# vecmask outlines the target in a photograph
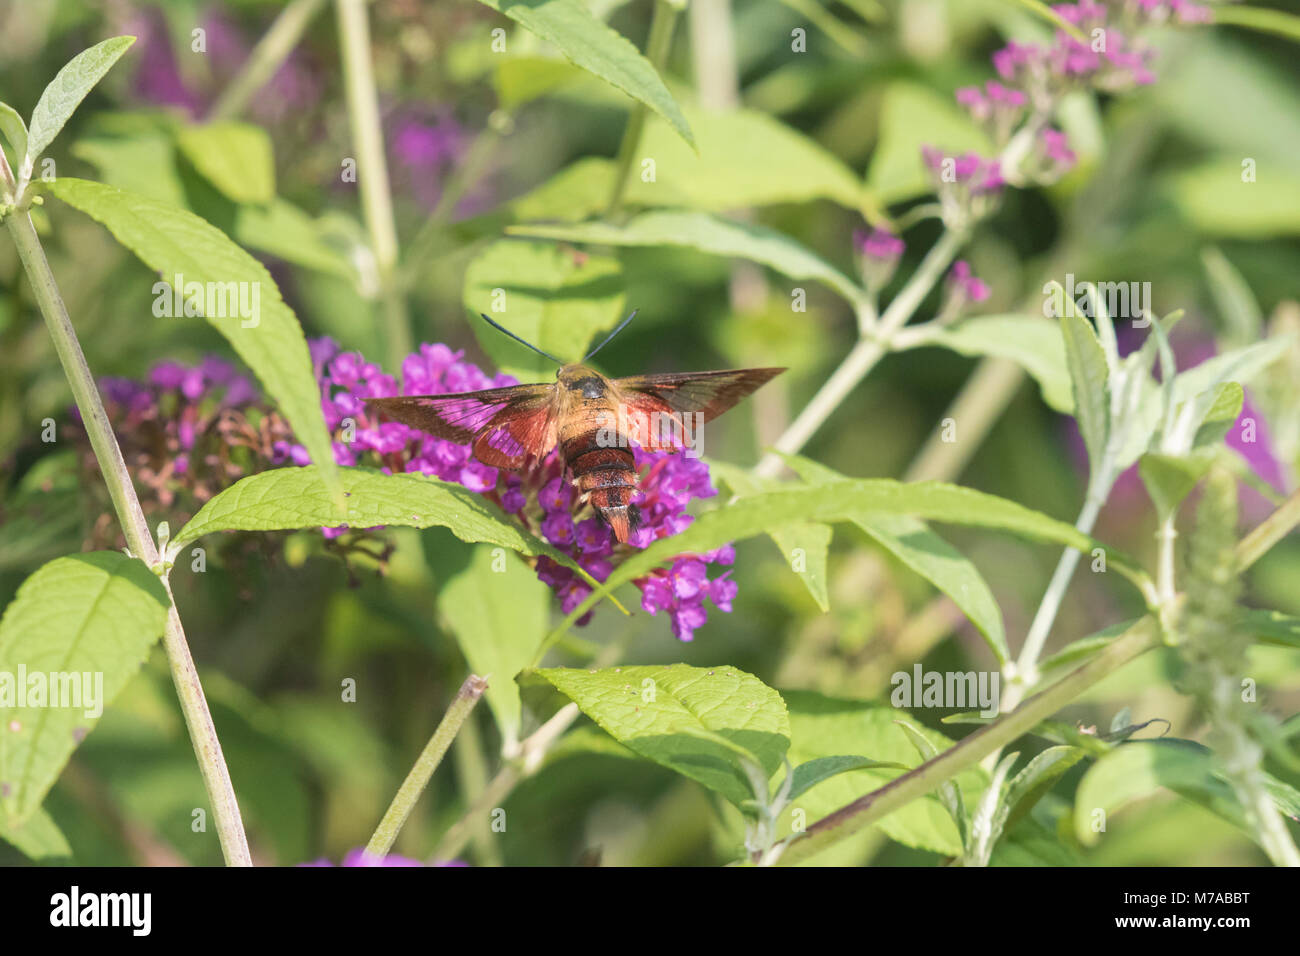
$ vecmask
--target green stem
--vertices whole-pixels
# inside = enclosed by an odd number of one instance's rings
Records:
[[[1244,570],[1252,565],[1282,539],[1300,524],[1300,488],[1291,494],[1276,510],[1239,542],[1237,551],[1240,569]]]
[[[366,848],[366,854],[377,857],[386,856],[453,740],[487,688],[487,680],[471,674],[464,682],[439,725],[414,764],[373,834]]]
[[[1074,572],[1081,557],[1081,551],[1071,548],[1063,552],[1032,622],[1016,665],[1016,677],[1028,685],[1035,681],[1034,672],[1045,641],[1054,623]],[[1090,534],[1104,502],[1104,495],[1089,494],[1075,524],[1075,528],[1084,534]]]
[[[1068,704],[1084,691],[1131,660],[1159,644],[1160,630],[1155,616],[1148,614],[1082,665],[1048,688],[1025,701],[1019,708],[974,732],[942,753],[882,787],[863,796],[819,821],[788,845],[780,860],[783,865],[805,860],[831,845],[877,822],[890,813],[933,790],[942,783],[1004,747]]]
[[[486,814],[503,803],[518,782],[534,772],[549,749],[578,717],[580,712],[576,704],[570,703],[561,708],[555,715],[521,743],[519,756],[506,763],[457,821],[444,834],[436,846],[429,862],[437,862],[452,859],[458,855],[470,839]]]
[[[399,250],[384,148],[377,93],[371,59],[369,26],[365,0],[337,0],[336,7],[349,118],[357,153],[357,169],[364,217],[376,265],[385,322],[385,336],[390,367],[397,368],[414,347],[409,317],[397,275]]]
[[[156,571],[160,568],[160,558],[93,377],[29,214],[25,209],[13,211],[6,220],[69,383],[130,552]],[[193,662],[168,582],[163,576],[170,603],[164,643],[177,693],[211,805],[225,861],[229,865],[252,866],[251,858],[235,794],[202,686]]]
[[[1024,374],[1020,366],[1007,359],[987,358],[980,361],[940,420],[951,419],[958,424],[960,438],[956,441],[943,441],[943,427],[934,430],[903,476],[905,482],[930,480],[951,481],[956,479],[1023,382]]]
[[[775,451],[765,456],[754,470],[759,476],[772,477],[780,472],[783,460],[778,453],[791,454],[798,452],[890,349],[892,338],[908,321],[951,262],[967,237],[966,231],[948,229],[929,251],[919,267],[881,315],[870,337],[861,338],[844,360],[800,414],[774,444]]]
[[[208,121],[232,119],[242,114],[255,94],[265,86],[297,45],[307,27],[326,0],[293,0],[281,12],[254,48],[243,66],[209,110]]]
[[[472,837],[479,822],[493,809],[501,805],[519,781],[529,776],[539,768],[548,751],[578,717],[580,712],[576,704],[570,703],[563,707],[540,727],[521,742],[503,766],[456,822],[442,835],[429,862],[444,861],[455,857]],[[610,666],[623,655],[632,637],[632,630],[624,629],[622,635],[612,643],[604,647],[591,664],[594,669]]]
[[[633,108],[626,125],[615,164],[615,177],[611,196],[606,209],[607,218],[613,216],[621,207],[636,158],[636,154],[648,114],[648,107],[639,101]],[[646,57],[657,70],[661,70],[666,62],[669,51],[678,10],[670,0],[656,0],[646,50]]]

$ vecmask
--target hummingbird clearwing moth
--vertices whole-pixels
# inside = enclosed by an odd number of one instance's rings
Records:
[[[638,481],[630,441],[647,451],[674,451],[689,445],[700,426],[717,417],[785,369],[763,368],[645,375],[611,379],[582,363],[563,363],[483,316],[490,324],[559,364],[555,384],[526,384],[464,393],[367,399],[367,409],[443,439],[471,446],[474,457],[484,465],[518,472],[557,448],[583,500],[588,501],[622,544],[638,525],[639,513],[630,499]],[[635,316],[635,312],[582,361],[587,361]]]

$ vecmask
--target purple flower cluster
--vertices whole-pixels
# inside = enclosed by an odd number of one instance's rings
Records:
[[[562,474],[554,453],[532,476],[508,476],[502,502],[506,510],[517,515],[526,526],[535,525],[547,541],[570,556],[597,581],[604,581],[612,571],[616,560],[686,528],[694,519],[685,511],[691,500],[715,496],[707,466],[702,461],[671,452],[647,452],[633,446],[634,462],[641,476],[633,500],[641,514],[641,521],[626,545],[618,545],[609,529],[582,504]],[[681,554],[668,569],[659,569],[633,582],[642,592],[642,608],[649,613],[668,612],[673,632],[682,641],[692,641],[694,631],[706,621],[705,598],[721,611],[729,612],[737,587],[726,572],[712,579],[708,578],[709,564],[732,565],[735,551],[730,545],[704,554]],[[563,612],[570,613],[592,590],[573,570],[543,556],[537,565],[538,577],[554,589],[561,598]],[[528,508],[530,496],[540,509],[540,515]]]
[[[1082,0],[1051,8],[1079,34],[1058,30],[1049,45],[1010,42],[991,56],[1000,79],[955,91],[956,100],[1004,151],[1009,166],[1004,170],[999,159],[985,159],[972,152],[954,157],[931,145],[923,146],[923,159],[932,177],[948,226],[967,223],[991,212],[1005,177],[1018,184],[1025,177],[1044,184],[1058,180],[1075,165],[1075,157],[1062,131],[1042,127],[1065,94],[1086,88],[1115,92],[1155,81],[1148,65],[1154,51],[1135,38],[1141,28],[1165,22],[1196,23],[1209,20],[1209,10],[1187,0]],[[1026,149],[1016,147],[1015,130],[1022,126],[1035,137]]]
[[[1077,28],[1083,40],[1059,30],[1050,45],[1010,43],[993,54],[993,64],[1002,79],[1022,91],[1039,114],[1049,113],[1061,96],[1074,89],[1089,87],[1114,92],[1152,83],[1155,77],[1148,66],[1154,52],[1137,39],[1137,33],[1147,26],[1173,21],[1184,24],[1209,22],[1209,8],[1184,0],[1112,0],[1106,4],[1095,0],[1081,0],[1077,3],[1056,5],[1052,8],[1062,19]]]
[[[210,356],[194,367],[168,360],[153,367],[145,382],[107,376],[99,381],[106,408],[118,434],[124,457],[139,483],[152,492],[145,500],[171,510],[180,497],[186,506],[200,504],[266,459],[262,451],[269,448],[273,424],[263,421],[251,422],[243,410],[256,405],[260,397],[252,381],[222,359]],[[83,455],[88,470],[96,466],[87,441]],[[80,411],[75,406],[70,410],[74,421],[80,423]]]
[[[526,474],[501,473],[474,460],[469,446],[441,439],[396,422],[381,422],[369,415],[363,402],[366,398],[457,393],[518,384],[510,375],[490,377],[443,344],[425,344],[403,361],[401,383],[356,352],[343,352],[328,338],[309,342],[327,426],[336,436],[333,446],[336,460],[343,465],[369,465],[390,472],[417,472],[459,484],[496,502],[526,528],[569,556],[595,580],[604,582],[617,563],[656,540],[680,532],[694,519],[685,511],[692,500],[715,495],[705,463],[671,452],[648,453],[633,447],[635,463],[641,475],[634,499],[643,521],[625,546],[617,543],[609,529],[576,494],[555,451]],[[668,611],[675,635],[688,641],[705,619],[704,598],[720,610],[729,611],[736,587],[726,573],[709,580],[708,564],[732,564],[735,551],[727,547],[702,555],[681,555],[670,568],[633,582],[643,591],[642,607],[649,612]],[[544,556],[536,559],[537,576],[557,593],[567,614],[592,592],[588,583],[570,568]],[[276,463],[306,464],[309,460],[304,447],[282,439],[274,448]],[[347,529],[325,529],[326,536],[337,537]]]

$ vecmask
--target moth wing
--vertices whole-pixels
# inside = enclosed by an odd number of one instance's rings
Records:
[[[462,444],[472,444],[476,458],[491,467],[515,468],[529,456],[542,457],[555,441],[550,424],[550,402],[554,385],[520,385],[465,393],[368,399],[365,404],[369,410],[440,438]]]
[[[643,448],[652,451],[674,450],[681,447],[681,438],[690,433],[684,417],[699,414],[701,423],[712,421],[786,368],[752,368],[688,373],[670,373],[635,376],[614,380],[618,399],[626,413],[629,436]]]
[[[486,466],[515,470],[523,466],[528,459],[541,459],[556,445],[556,430],[551,411],[550,393],[542,396],[511,403],[496,414],[486,426],[474,437],[473,452],[476,459]]]

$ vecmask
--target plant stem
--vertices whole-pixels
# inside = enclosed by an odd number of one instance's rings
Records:
[[[606,209],[606,216],[611,217],[621,208],[634,163],[649,109],[644,103],[638,102],[633,108],[626,125],[615,163],[615,176],[612,193]],[[661,70],[667,60],[678,10],[669,0],[656,0],[646,50],[646,57],[656,70]]]
[[[465,721],[487,688],[487,680],[471,674],[462,685],[439,725],[414,764],[373,834],[366,848],[366,854],[377,857],[386,856],[443,757]]]
[[[882,787],[863,796],[819,821],[788,845],[779,862],[788,864],[804,860],[833,844],[875,823],[890,813],[933,790],[945,781],[1006,746],[1066,705],[1084,691],[1137,656],[1158,645],[1160,631],[1155,615],[1147,615],[1079,667],[995,722],[980,728],[942,753]]]
[[[1046,639],[1051,630],[1074,572],[1081,557],[1081,552],[1071,547],[1062,554],[1032,622],[1016,665],[1016,677],[1026,684],[1032,684],[1038,659]],[[1084,534],[1090,534],[1106,497],[1089,493],[1074,527]]]
[[[774,444],[775,451],[765,456],[754,470],[761,477],[772,477],[779,473],[783,463],[779,453],[790,454],[798,452],[877,363],[890,349],[892,337],[906,324],[967,239],[966,231],[947,229],[931,248],[917,270],[884,311],[871,337],[861,338],[844,360],[791,425]]]
[[[365,0],[336,0],[338,26],[350,124],[357,152],[358,175],[364,216],[378,275],[385,323],[385,336],[390,367],[397,368],[413,348],[412,331],[404,297],[397,279],[398,245],[370,47],[370,34]]]
[[[504,765],[457,821],[442,835],[429,862],[438,862],[454,858],[474,835],[476,822],[504,801],[518,782],[536,771],[549,750],[581,713],[575,703],[566,705],[519,744]],[[626,629],[619,639],[605,646],[591,663],[591,668],[609,667],[622,656],[633,635]]]
[[[1297,489],[1273,512],[1239,542],[1237,553],[1240,570],[1244,570],[1252,565],[1282,539],[1300,524],[1300,489]]]
[[[251,52],[247,60],[210,109],[207,117],[209,121],[232,119],[242,114],[255,94],[265,86],[299,42],[308,26],[326,0],[292,0],[280,13]]]
[[[24,209],[12,212],[6,220],[69,383],[130,552],[156,572],[160,567],[160,558],[93,377],[28,212]],[[236,798],[202,686],[197,674],[166,575],[162,576],[170,602],[164,643],[174,682],[211,805],[226,865],[252,866],[252,862]]]
[[[570,703],[561,708],[555,715],[521,743],[519,757],[504,766],[481,793],[478,798],[444,834],[439,841],[431,858],[431,862],[453,859],[472,837],[476,823],[483,815],[501,804],[519,781],[535,772],[548,750],[578,717],[580,712],[576,704]]]

